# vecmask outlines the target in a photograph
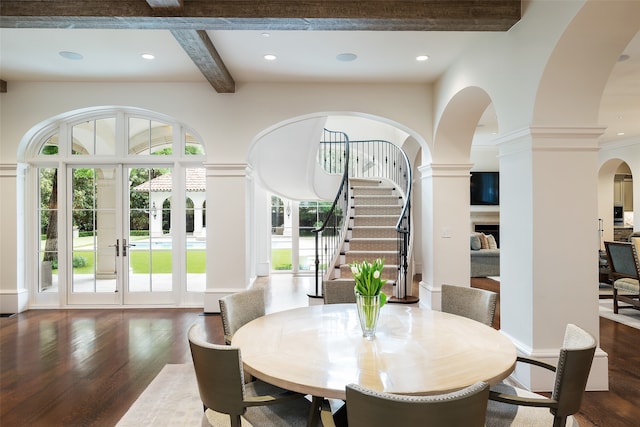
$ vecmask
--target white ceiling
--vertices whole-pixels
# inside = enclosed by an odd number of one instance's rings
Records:
[[[429,83],[437,79],[456,57],[478,39],[496,37],[494,32],[433,32],[285,31],[271,31],[267,37],[260,31],[234,31],[208,31],[211,39],[238,86],[246,82],[332,82],[337,83],[394,82]],[[169,31],[161,30],[27,29],[0,29],[0,79],[7,81],[10,92],[12,82],[23,81],[127,82],[206,82],[203,76]],[[630,58],[615,65],[603,97],[599,124],[608,126],[603,142],[640,135],[640,36],[636,36],[624,52]],[[478,132],[486,143],[497,130],[489,112],[481,120]],[[62,51],[81,53],[83,60],[65,59],[58,54]],[[335,56],[343,53],[357,54],[357,60],[350,62],[338,61]],[[262,56],[268,53],[277,54],[277,61],[265,61]],[[152,61],[142,59],[140,55],[146,52],[156,55]],[[429,61],[417,62],[415,57],[422,54],[429,55]],[[625,132],[625,136],[617,136],[616,132]]]

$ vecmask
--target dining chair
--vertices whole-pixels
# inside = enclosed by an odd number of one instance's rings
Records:
[[[466,388],[446,394],[423,396],[417,396],[403,395],[374,391],[356,384],[350,384],[346,386],[346,412],[349,427],[385,427],[396,425],[405,427],[430,426],[463,427],[484,427],[489,391],[489,384],[482,382],[478,382]],[[328,416],[329,412],[324,410],[322,419],[324,427],[331,425]]]
[[[513,387],[504,383],[491,387],[487,412],[486,427],[518,426],[543,427],[554,426],[552,427],[577,426],[577,421],[571,416],[579,411],[591,367],[596,346],[596,342],[592,335],[575,325],[568,324],[565,331],[564,340],[559,356],[557,367],[540,361],[523,357],[517,357],[518,362],[529,363],[555,372],[555,378],[554,387],[550,398],[519,388]]]
[[[265,293],[263,288],[252,289],[228,295],[219,299],[219,304],[223,327],[224,336],[226,344],[230,344],[234,333],[245,324],[257,318],[265,315]]]
[[[605,248],[607,255],[610,272],[613,283],[613,311],[617,314],[620,308],[631,308],[640,309],[640,268],[638,258],[638,249],[640,245],[640,239],[634,236],[631,243],[619,242],[605,242]],[[623,302],[631,305],[620,306],[619,302]]]
[[[469,318],[485,324],[489,326],[493,325],[498,295],[494,292],[486,290],[468,287],[458,286],[443,284],[441,296],[441,311]]]
[[[203,327],[199,324],[194,324],[189,329],[188,336],[200,397],[204,405],[203,426],[214,425],[220,414],[228,414],[232,427],[241,427],[241,415],[252,425],[287,426],[306,426],[310,415],[311,404],[302,394],[291,392],[258,380],[245,384],[240,349],[227,345],[217,345],[205,341]]]
[[[353,282],[333,281],[323,281],[323,298],[325,304],[352,303],[356,303],[356,299]]]

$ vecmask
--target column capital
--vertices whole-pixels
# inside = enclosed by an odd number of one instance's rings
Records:
[[[473,163],[462,163],[458,164],[450,163],[430,163],[430,164],[419,166],[418,169],[423,179],[433,177],[458,177],[463,176],[468,177]]]

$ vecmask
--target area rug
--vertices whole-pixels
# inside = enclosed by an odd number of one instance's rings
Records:
[[[167,364],[133,404],[116,426],[121,427],[162,426],[191,426],[196,427],[201,426],[203,411],[202,403],[199,396],[194,372],[192,364]]]
[[[121,427],[201,427],[203,418],[203,407],[198,393],[193,364],[169,364],[164,366],[161,371],[133,404],[116,426]],[[215,412],[208,410],[207,414],[210,425],[225,427],[230,425],[230,419],[228,415]],[[253,425],[243,418],[241,427],[253,427]]]
[[[115,427],[199,427],[207,424],[203,422],[203,406],[199,396],[193,365],[189,364],[169,364],[165,366],[128,410]],[[301,407],[295,408],[290,404],[280,411],[270,412],[270,418],[266,418],[266,414],[258,408],[248,408],[246,414],[241,419],[242,427],[306,427],[306,419],[297,424],[286,421],[289,407],[299,413]],[[218,427],[230,427],[230,419],[228,415],[208,410],[206,414],[209,424]],[[266,394],[263,389],[257,388],[259,393]],[[302,408],[308,411],[308,406]],[[300,405],[309,405],[307,402]]]
[[[620,309],[618,314],[613,313],[613,301],[610,299],[601,299],[599,302],[599,312],[600,316],[637,329],[640,329],[640,310],[628,309]]]

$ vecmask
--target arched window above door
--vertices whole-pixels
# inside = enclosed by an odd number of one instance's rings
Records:
[[[58,117],[47,123],[43,123],[36,136],[27,144],[32,147],[32,160],[45,156],[49,159],[53,156],[82,159],[86,156],[97,158],[159,155],[177,157],[190,156],[204,156],[205,150],[201,138],[192,130],[168,117],[149,112],[142,112],[136,109],[118,108],[106,108],[72,112]]]

